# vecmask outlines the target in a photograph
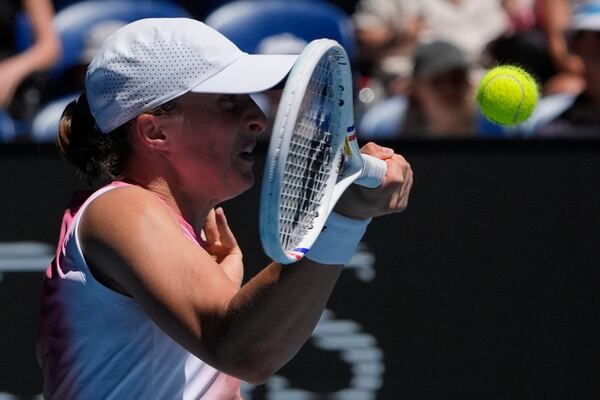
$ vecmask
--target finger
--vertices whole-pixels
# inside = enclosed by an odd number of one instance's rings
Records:
[[[411,167],[407,160],[401,155],[394,155],[393,160],[393,161],[399,168],[402,181],[404,181],[406,177],[407,173],[411,168]]]
[[[407,208],[410,196],[410,195],[414,180],[414,175],[412,169],[410,169],[407,174],[406,184],[403,186],[400,197],[401,199],[400,203],[398,207],[398,208],[403,210]]]
[[[394,156],[394,150],[391,148],[380,146],[373,142],[369,142],[362,147],[361,150],[362,153],[367,154],[380,159],[385,160],[390,158]]]
[[[403,185],[405,181],[406,170],[410,168],[408,164],[402,156],[395,155],[392,159],[385,160],[388,168],[384,184],[385,188],[388,193],[392,193],[400,190]]]
[[[223,209],[220,207],[215,210],[216,221],[216,225],[218,229],[221,243],[225,246],[231,248],[238,247],[237,242],[235,237],[229,226]]]
[[[217,225],[215,209],[211,209],[208,214],[205,220],[203,227],[203,231],[206,237],[206,241],[210,243],[214,243],[220,240],[219,230]]]
[[[388,210],[402,210],[406,208],[407,202],[405,198],[406,194],[405,190],[405,186],[403,186],[390,195],[390,198],[388,204]],[[408,184],[409,180],[404,181]]]
[[[399,205],[401,201],[401,189],[399,189],[392,193],[389,200],[388,205],[388,210],[395,210],[399,208]]]
[[[394,161],[390,167],[391,171],[391,178],[396,180],[396,185],[391,186],[394,190],[389,199],[388,204],[389,209],[395,210],[404,207],[405,202],[405,195],[408,187],[410,187],[412,178],[412,170],[409,163],[401,156],[395,156]]]

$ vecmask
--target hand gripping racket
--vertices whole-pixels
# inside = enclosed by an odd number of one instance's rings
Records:
[[[356,140],[353,111],[352,78],[350,64],[345,50],[335,41],[327,39],[313,40],[303,51],[291,71],[283,91],[275,119],[264,171],[260,203],[260,235],[265,252],[276,262],[287,264],[300,260],[308,251],[317,238],[336,202],[347,188],[353,183],[372,188],[380,185],[387,171],[385,162],[370,156],[361,154]]]

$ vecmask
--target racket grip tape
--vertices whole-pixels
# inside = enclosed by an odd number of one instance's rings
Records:
[[[362,156],[364,163],[361,173],[361,175],[353,182],[359,185],[370,188],[375,188],[381,185],[385,176],[387,172],[387,167],[386,162],[382,160],[371,156],[366,154],[362,154]]]
[[[314,261],[322,264],[337,265],[345,265],[351,260],[360,241],[364,234],[371,219],[359,220],[349,218],[334,212],[331,212],[326,222],[323,230],[306,255],[306,257]]]

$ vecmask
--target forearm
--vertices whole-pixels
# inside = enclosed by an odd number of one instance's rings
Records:
[[[229,305],[222,335],[219,339],[220,359],[230,361],[233,374],[242,376],[250,370],[257,375],[249,378],[261,381],[280,368],[294,356],[310,336],[318,321],[341,271],[340,266],[324,266],[305,258],[292,266],[282,266],[278,264],[271,264],[249,282],[234,296]]]
[[[41,45],[36,45],[4,62],[10,63],[14,70],[19,71],[22,79],[36,72],[45,70],[52,66],[56,60],[58,53],[58,51],[52,48],[53,44],[39,44]]]
[[[55,63],[59,56],[61,50],[59,40],[52,24],[54,12],[51,1],[46,0],[24,0],[24,7],[29,17],[34,35],[35,41],[31,47],[17,56],[14,61],[22,66],[23,70],[25,76],[37,71],[48,69]]]
[[[355,185],[348,189],[338,201],[335,212],[328,217],[326,227],[303,259],[295,264],[287,266],[271,264],[228,299],[203,343],[218,368],[226,372],[252,382],[262,382],[292,358],[310,336],[327,302],[344,264],[349,262],[372,217],[403,211],[406,207],[413,180],[410,164],[401,156],[394,154],[393,150],[370,143],[363,147],[363,151],[386,162],[387,172],[381,185],[375,189],[362,188]],[[205,319],[202,323],[204,336],[208,327]]]

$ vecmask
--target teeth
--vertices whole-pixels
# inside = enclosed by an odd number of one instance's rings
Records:
[[[247,145],[243,150],[244,153],[252,153],[252,152],[254,149],[256,144],[254,143]]]

